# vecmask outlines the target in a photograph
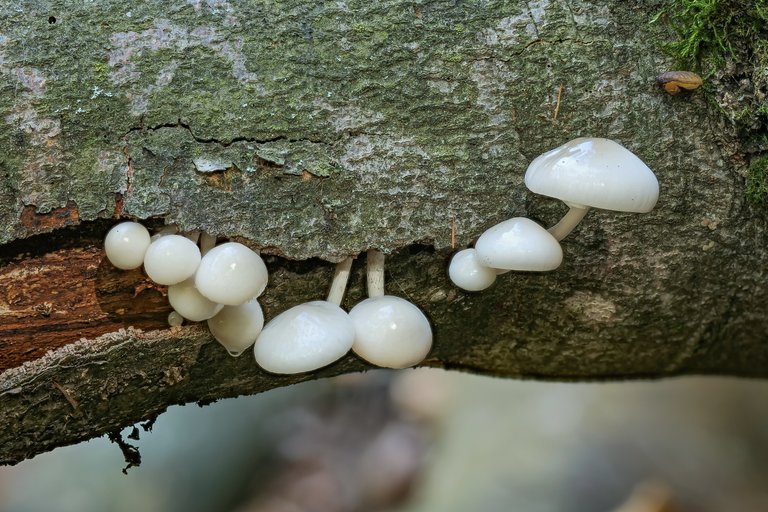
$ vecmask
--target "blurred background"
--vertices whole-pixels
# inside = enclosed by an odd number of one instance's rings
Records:
[[[484,511],[559,512],[768,512],[768,382],[720,378],[683,378],[652,382],[573,384],[502,380],[423,368],[397,372],[380,371],[303,384],[255,396],[222,401],[206,407],[174,407],[159,417],[149,433],[139,427],[140,440],[127,440],[141,449],[142,465],[121,473],[125,464],[120,449],[105,438],[47,453],[13,467],[0,467],[0,512],[105,512],[116,511],[255,512]]]

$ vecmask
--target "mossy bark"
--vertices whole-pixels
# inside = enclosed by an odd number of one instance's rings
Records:
[[[565,0],[517,1],[418,1],[346,2],[209,0],[81,3],[68,0],[27,0],[0,6],[0,239],[4,267],[0,267],[0,350],[11,346],[33,356],[0,375],[0,462],[12,463],[57,446],[82,440],[160,413],[170,404],[213,400],[366,368],[352,356],[316,374],[288,378],[265,374],[247,357],[232,360],[200,326],[139,332],[118,327],[152,328],[168,311],[126,315],[126,307],[106,310],[104,292],[117,277],[99,272],[98,238],[115,218],[161,221],[242,240],[270,255],[271,284],[263,298],[267,316],[325,293],[334,261],[374,246],[390,253],[387,280],[389,292],[408,297],[428,313],[436,334],[434,350],[425,364],[503,376],[577,380],[660,377],[694,372],[766,377],[768,370],[767,218],[745,201],[745,160],[734,131],[698,93],[667,96],[653,80],[671,64],[657,47],[669,35],[661,25],[649,25],[658,3]],[[535,155],[573,138],[587,135],[614,138],[643,158],[659,177],[662,195],[655,210],[645,216],[593,210],[563,245],[566,259],[559,270],[545,274],[506,274],[487,292],[469,295],[450,286],[445,271],[453,246],[464,247],[489,226],[513,216],[527,216],[550,226],[566,210],[562,203],[528,193],[522,181],[526,165]],[[55,287],[40,296],[42,284],[24,294],[24,266],[47,251],[63,259],[69,250],[93,263],[82,271],[83,302],[59,300]],[[363,264],[356,263],[347,306],[362,298]],[[90,321],[104,327],[102,336],[77,341]],[[46,345],[34,332],[59,331],[57,344]],[[71,276],[63,266],[50,282],[64,287]]]

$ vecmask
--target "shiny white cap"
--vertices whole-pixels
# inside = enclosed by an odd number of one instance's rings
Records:
[[[194,275],[201,260],[200,252],[195,243],[183,236],[177,235],[166,235],[153,241],[149,246],[144,257],[144,268],[147,274],[154,282],[164,285],[170,285],[179,283]]]
[[[500,223],[490,228],[481,235],[475,245],[478,260],[480,264],[491,268],[524,271],[548,271],[556,269],[561,263],[563,255],[561,247],[557,240],[544,228],[532,220],[521,217],[516,217]]]
[[[652,210],[658,200],[659,186],[656,177],[649,167],[629,150],[613,140],[602,138],[577,138],[543,154],[532,161],[525,174],[525,184],[532,192],[560,199],[570,205],[592,207],[617,211],[644,213]]]
[[[265,289],[268,279],[267,269],[261,257],[251,249],[239,243],[233,242],[228,242],[215,247],[207,252],[201,262],[195,278],[195,284],[199,292],[213,302],[228,305],[238,305],[260,295]]]
[[[207,321],[209,329],[218,342],[224,346],[232,356],[238,356],[254,343],[261,332],[264,325],[264,316],[260,305],[255,298],[239,306],[226,306],[215,316]]]
[[[146,251],[150,244],[150,236],[148,230],[141,224],[134,222],[123,222],[113,227],[108,233],[105,239],[105,249],[106,255],[110,262],[116,267],[120,269],[127,270],[138,268],[142,265]]]
[[[417,364],[425,358],[432,346],[432,331],[428,320],[419,308],[407,300],[392,295],[384,295],[366,299],[358,304],[350,311],[349,315],[355,328],[355,339],[352,349],[360,357],[377,366],[392,368],[406,368]]]
[[[190,278],[182,282],[168,287],[168,299],[170,304],[182,317],[192,321],[198,322],[209,319],[219,313],[224,306],[220,304],[212,302],[199,293],[194,284],[194,278]]]
[[[497,270],[486,266],[482,265],[479,260],[475,249],[465,249],[455,254],[451,260],[449,267],[449,276],[452,282],[458,287],[468,291],[478,291],[486,289],[494,283],[497,275]]]
[[[355,331],[348,314],[338,306],[326,301],[312,301],[289,309],[271,320],[265,327],[254,346],[254,353],[256,361],[261,367],[270,372],[280,374],[291,374],[311,371],[325,366],[343,357],[352,347]]]

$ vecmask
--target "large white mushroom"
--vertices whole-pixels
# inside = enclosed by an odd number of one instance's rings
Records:
[[[290,374],[307,372],[326,366],[339,359],[349,352],[354,340],[355,331],[349,315],[340,307],[348,279],[352,262],[351,256],[337,265],[329,293],[326,301],[313,301],[295,306],[277,316],[266,325],[254,345],[254,355],[257,363],[267,371],[279,374]]]
[[[559,241],[570,233],[592,207],[617,211],[643,213],[649,212],[656,204],[659,193],[659,185],[655,175],[647,165],[629,150],[613,140],[602,138],[577,138],[539,156],[531,162],[525,175],[525,184],[532,192],[560,199],[571,208],[562,219],[548,231]]]
[[[399,297],[384,294],[384,254],[380,251],[372,249],[368,251],[368,298],[354,306],[349,314],[355,329],[355,339],[352,349],[359,356],[369,362],[378,366],[393,368],[405,368],[416,365],[424,359],[431,348],[433,339],[431,327],[427,318],[419,308],[410,302]]]

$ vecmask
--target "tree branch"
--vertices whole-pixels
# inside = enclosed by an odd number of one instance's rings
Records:
[[[387,251],[387,291],[410,299],[427,313],[435,330],[435,346],[425,365],[510,377],[576,380],[643,378],[699,373],[768,377],[768,285],[768,215],[744,202],[745,149],[700,91],[671,97],[655,86],[654,77],[672,66],[657,44],[669,36],[660,24],[648,25],[657,3],[568,0],[541,2],[529,9],[525,2],[366,2],[326,3],[292,0],[273,5],[260,2],[100,2],[98,10],[70,0],[0,5],[0,245],[0,442],[0,462],[10,463],[155,416],[172,404],[209,401],[369,368],[354,355],[311,375],[280,377],[261,372],[248,354],[234,360],[199,326],[168,329],[164,288],[150,285],[140,272],[118,272],[103,261],[100,245],[107,228],[119,218],[136,218],[156,227],[166,223],[243,241],[266,254],[271,280],[262,301],[268,319],[291,306],[324,296],[336,261],[374,247]],[[563,244],[564,265],[553,273],[509,273],[483,294],[467,294],[453,287],[445,274],[453,243],[464,248],[487,227],[514,216],[527,216],[547,227],[564,214],[560,202],[528,193],[522,180],[531,158],[570,139],[587,135],[614,138],[644,159],[660,178],[661,196],[656,210],[643,216],[593,210]],[[343,306],[349,308],[364,297],[364,266],[357,262]]]

